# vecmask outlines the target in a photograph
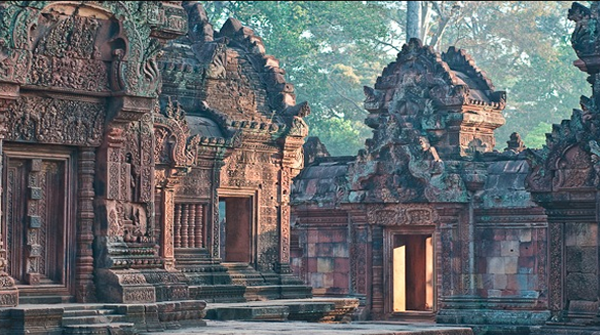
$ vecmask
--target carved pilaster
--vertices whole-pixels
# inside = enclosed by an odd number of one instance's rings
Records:
[[[352,273],[351,284],[352,288],[351,289],[353,293],[366,295],[368,292],[368,278],[367,274],[368,262],[369,226],[365,225],[356,225],[352,231],[352,240],[351,269]]]
[[[27,271],[25,275],[25,279],[29,285],[40,285],[40,263],[42,247],[40,244],[40,230],[42,222],[39,201],[41,198],[41,187],[40,183],[42,166],[42,159],[32,159],[31,162],[30,172],[28,176],[27,186],[29,190],[29,197],[27,201],[27,206],[28,210],[26,227],[27,241],[27,249],[25,250],[26,260],[26,267]]]
[[[79,195],[77,229],[77,272],[76,276],[77,294],[76,298],[77,302],[88,303],[96,301],[95,290],[95,286],[93,280],[93,274],[94,266],[93,251],[91,247],[94,238],[92,229],[95,216],[94,212],[93,201],[95,194],[93,185],[95,174],[95,152],[93,148],[82,148],[79,153]]]
[[[0,307],[9,307],[18,305],[19,296],[19,292],[15,285],[14,279],[6,272],[8,261],[6,247],[3,242],[4,240],[2,225],[0,225]],[[0,176],[3,176],[3,140],[6,132],[5,117],[4,115],[7,111],[8,104],[10,100],[0,99]],[[3,178],[0,178],[0,193],[4,194],[2,182]],[[3,215],[1,206],[0,208],[0,215]],[[0,91],[5,91],[2,88]],[[0,207],[2,203],[0,200]],[[18,91],[18,85],[17,87],[17,93]]]
[[[290,260],[290,208],[289,203],[290,181],[290,169],[284,167],[280,172],[280,202],[279,206],[280,218],[279,226],[280,225],[279,237],[280,247],[279,254],[281,264],[289,264]]]
[[[461,271],[460,272],[462,278],[460,278],[460,287],[459,292],[463,295],[468,295],[472,293],[470,289],[472,285],[473,278],[471,276],[472,271],[471,268],[471,263],[474,262],[473,255],[470,254],[469,249],[470,238],[471,238],[469,230],[470,230],[470,225],[475,223],[469,222],[468,218],[463,217],[459,219],[458,228],[459,244],[461,267],[460,266]]]
[[[372,226],[372,270],[372,313],[373,318],[381,318],[384,314],[384,293],[383,270],[383,226]]]
[[[105,150],[106,162],[107,166],[104,177],[102,176],[105,182],[106,200],[115,200],[119,199],[121,190],[120,165],[121,149],[125,140],[123,136],[123,129],[118,127],[113,127],[108,129],[105,139],[106,146]]]
[[[279,173],[279,187],[278,191],[279,203],[279,223],[279,258],[277,267],[279,273],[291,274],[290,259],[290,217],[291,213],[290,206],[291,179],[297,175],[304,166],[304,155],[302,147],[304,140],[308,133],[308,128],[302,117],[307,116],[310,112],[308,105],[304,103],[294,107],[296,116],[292,117],[291,127],[288,133],[283,146],[283,152],[282,167]]]
[[[208,228],[211,229],[212,233],[210,236],[207,236],[207,246],[210,250],[209,251],[213,258],[220,258],[220,233],[219,202],[217,189],[220,184],[220,178],[221,168],[226,164],[221,160],[217,160],[212,171],[212,182],[213,186],[211,190],[211,199],[212,204],[209,215],[212,219]]]
[[[173,269],[175,264],[174,245],[174,217],[175,203],[174,199],[175,197],[173,188],[164,188],[162,191],[162,220],[161,230],[162,234],[161,238],[162,254],[161,256],[164,260],[166,269]]]
[[[549,222],[549,248],[549,276],[548,280],[549,284],[549,299],[548,297],[549,308],[555,318],[562,318],[561,313],[564,308],[563,282],[564,278],[564,252],[563,248],[564,230],[564,224],[557,222]]]

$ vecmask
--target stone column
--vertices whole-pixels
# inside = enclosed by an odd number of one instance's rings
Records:
[[[78,202],[77,243],[77,272],[76,276],[77,294],[76,298],[77,302],[88,303],[96,301],[94,279],[93,273],[94,269],[93,250],[92,246],[93,242],[93,225],[95,216],[94,212],[93,201],[95,195],[93,183],[95,175],[95,167],[96,161],[94,148],[81,148],[79,154],[78,168],[79,184]]]
[[[174,239],[173,241],[174,234],[173,230],[174,224],[174,213],[175,201],[174,188],[169,185],[161,189],[162,194],[161,201],[162,224],[161,227],[161,257],[164,259],[165,269],[170,270],[174,269],[175,265],[174,244]]]

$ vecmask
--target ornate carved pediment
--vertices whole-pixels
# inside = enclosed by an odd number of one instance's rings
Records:
[[[428,46],[423,46],[419,39],[411,39],[402,49],[395,61],[386,67],[373,88],[365,87],[365,107],[370,113],[365,123],[374,130],[373,138],[366,141],[366,149],[359,152],[356,162],[350,166],[349,173],[352,182],[349,200],[353,202],[467,202],[467,188],[456,168],[449,169],[445,162],[460,161],[466,158],[471,159],[478,154],[492,151],[495,143],[493,130],[505,122],[500,112],[504,108],[506,97],[505,92],[494,91],[494,86],[466,52],[452,47],[445,53],[441,55]]]
[[[302,119],[310,113],[310,109],[306,103],[296,104],[293,84],[285,82],[285,71],[279,67],[279,61],[271,55],[267,55],[261,38],[251,29],[242,25],[240,21],[231,18],[226,21],[218,32],[213,29],[201,4],[186,2],[184,6],[188,12],[189,33],[187,38],[181,39],[179,44],[168,47],[167,59],[164,63],[166,83],[170,94],[181,96],[183,91],[204,89],[203,102],[197,101],[192,105],[198,106],[204,102],[228,121],[224,128],[240,129],[245,132],[263,133],[274,138],[289,136],[305,137],[307,133],[307,126]],[[181,85],[169,82],[182,79],[174,73],[181,70],[189,72],[198,72],[199,75],[184,76],[183,80],[190,84]],[[187,58],[184,62],[180,54],[185,54]],[[197,92],[189,92],[190,95],[197,95]]]
[[[556,165],[556,171],[554,174],[552,184],[554,190],[583,188],[593,186],[595,172],[592,166],[590,154],[578,146],[574,146],[567,149],[555,163]]]
[[[186,117],[185,112],[178,103],[172,103],[170,99],[159,111],[155,109],[154,122],[155,144],[155,160],[158,164],[162,164],[174,167],[191,168],[195,163],[200,139],[200,135],[191,135]]]
[[[156,60],[160,52],[162,39],[171,38],[185,33],[182,7],[157,2],[119,2],[115,1],[78,3],[58,1],[38,1],[34,2],[5,2],[1,5],[2,17],[0,21],[0,81],[14,82],[45,87],[57,90],[102,92],[115,91],[137,96],[156,96],[160,80]]]
[[[375,129],[374,136],[366,150],[376,150],[390,142],[409,141],[407,137],[413,130],[419,130],[438,150],[441,157],[472,156],[474,151],[469,149],[469,142],[476,138],[484,144],[480,146],[485,151],[491,151],[495,143],[493,134],[493,130],[505,122],[500,112],[505,106],[505,92],[496,92],[490,80],[474,63],[473,59],[464,51],[452,47],[445,53],[441,55],[428,46],[424,46],[417,38],[405,45],[395,61],[386,67],[373,88],[365,87],[365,107],[370,113],[366,121],[367,126]]]

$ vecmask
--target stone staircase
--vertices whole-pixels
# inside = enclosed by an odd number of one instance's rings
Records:
[[[125,322],[126,316],[118,313],[115,309],[106,308],[102,305],[87,305],[83,306],[65,306],[62,321],[64,335],[82,334],[105,335],[131,335],[136,334],[134,323],[129,322]]]

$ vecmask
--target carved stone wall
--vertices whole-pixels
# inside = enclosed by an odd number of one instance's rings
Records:
[[[414,39],[403,47],[396,61],[387,66],[373,88],[365,87],[365,109],[370,112],[365,123],[375,130],[373,136],[355,158],[325,157],[314,159],[295,180],[292,194],[294,233],[298,238],[298,253],[293,260],[306,282],[326,292],[342,292],[346,286],[322,281],[328,278],[327,264],[344,261],[333,249],[323,249],[321,239],[327,241],[333,238],[346,241],[350,257],[350,293],[363,298],[364,313],[357,317],[378,319],[407,316],[403,311],[394,311],[392,261],[396,242],[407,236],[432,238],[433,300],[429,310],[419,311],[443,323],[495,323],[510,327],[543,324],[549,317],[549,295],[552,290],[546,275],[554,270],[546,254],[552,245],[548,238],[549,224],[543,208],[537,205],[525,184],[531,170],[526,158],[527,154],[518,134],[513,134],[508,142],[509,148],[502,153],[494,150],[493,130],[505,123],[501,113],[505,103],[505,92],[495,90],[491,82],[464,51],[452,47],[442,55]],[[580,170],[584,180],[590,180],[591,165],[572,152],[561,165]]]
[[[56,1],[6,2],[1,4],[0,37],[0,74],[4,139],[13,148],[26,148],[15,143],[28,143],[40,152],[60,151],[63,145],[74,149],[79,162],[68,169],[70,176],[61,187],[69,190],[77,186],[76,197],[69,202],[65,212],[76,217],[77,225],[65,231],[64,254],[75,254],[74,265],[65,266],[74,278],[66,280],[72,301],[91,302],[97,299],[93,270],[100,268],[161,265],[154,250],[153,223],[153,194],[152,119],[142,115],[150,113],[151,98],[157,97],[160,80],[156,62],[162,42],[185,33],[183,10],[176,2],[125,3],[113,1],[78,4]],[[139,244],[141,253],[149,256],[147,260],[136,259],[128,248],[119,256],[127,255],[118,260],[114,256],[113,242]],[[94,259],[90,246],[94,242],[99,258]],[[20,253],[9,243],[7,253]],[[17,302],[13,295],[5,301]],[[32,284],[31,290],[44,290]],[[59,190],[47,190],[57,195]]]
[[[311,295],[309,290],[290,275],[290,225],[289,192],[292,179],[302,167],[302,142],[308,131],[303,119],[310,111],[306,103],[296,104],[292,85],[286,82],[275,58],[266,54],[260,38],[233,18],[215,33],[200,5],[190,2],[158,1],[144,2],[90,1],[82,4],[56,1],[31,2],[3,2],[0,6],[0,104],[2,139],[11,146],[11,160],[24,159],[22,177],[32,175],[26,186],[36,191],[43,176],[28,166],[43,158],[30,157],[27,147],[45,153],[70,151],[64,160],[65,190],[74,194],[65,201],[68,219],[61,231],[65,240],[64,255],[74,255],[74,267],[68,265],[60,297],[63,301],[141,303],[202,297],[215,293],[215,299],[243,299],[244,291],[233,285],[231,291],[190,286],[233,284],[226,268],[219,264],[220,223],[218,210],[220,186],[230,192],[252,192],[256,195],[254,229],[255,246],[251,274],[244,273],[248,282],[260,278],[260,284],[289,285],[293,289],[264,290],[288,297]],[[38,287],[50,264],[42,262],[46,248],[45,220],[32,220],[32,231],[39,235],[28,244],[18,243],[0,230],[0,305],[17,305],[19,292],[9,274],[9,259],[15,259],[14,270],[21,265],[31,268],[29,279],[15,278],[32,286],[31,297],[58,294]],[[46,203],[33,198],[38,192],[31,192],[31,204]],[[32,250],[22,253],[19,247],[27,245]],[[20,225],[16,217],[9,231]],[[166,41],[177,38],[178,42],[166,46]],[[61,195],[56,189],[47,194]],[[161,61],[164,50],[168,56]]]

